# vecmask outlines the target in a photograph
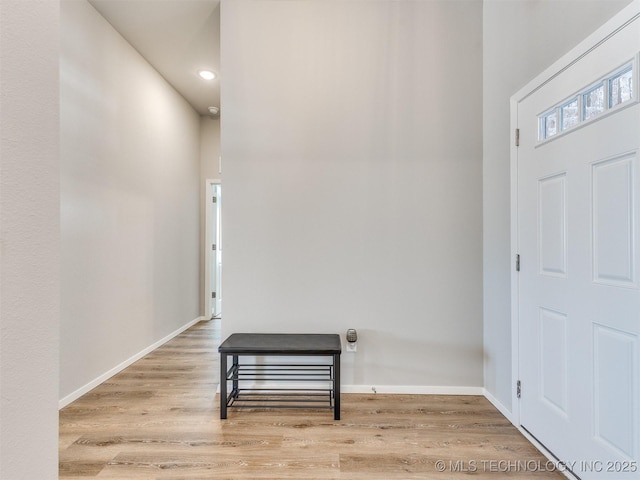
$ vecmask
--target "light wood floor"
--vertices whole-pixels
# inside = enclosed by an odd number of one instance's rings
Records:
[[[559,472],[550,472],[545,458],[484,398],[479,396],[368,395],[342,395],[342,420],[334,422],[332,413],[326,410],[230,410],[228,419],[221,422],[215,392],[218,380],[219,320],[201,322],[60,411],[60,478],[177,479],[422,479],[489,478],[564,478]]]

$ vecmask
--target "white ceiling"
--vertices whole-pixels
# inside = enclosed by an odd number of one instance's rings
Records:
[[[88,0],[120,34],[202,115],[209,115],[208,106],[220,107],[219,70],[220,46],[220,0]],[[205,81],[198,76],[198,70],[207,69],[213,71],[219,77],[211,81]]]

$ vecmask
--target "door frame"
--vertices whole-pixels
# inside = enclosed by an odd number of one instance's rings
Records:
[[[213,204],[210,200],[213,194],[213,186],[222,184],[221,179],[207,179],[205,182],[205,217],[204,228],[205,228],[204,243],[204,307],[205,318],[211,318],[211,273],[212,251],[210,246],[213,242],[212,233],[211,216]]]
[[[511,422],[523,432],[528,439],[533,440],[526,431],[522,429],[520,421],[520,406],[516,387],[519,377],[519,360],[520,356],[519,341],[519,277],[516,268],[516,257],[519,252],[518,235],[518,150],[516,144],[516,132],[518,128],[518,104],[559,75],[634,21],[640,21],[640,0],[634,0],[597,30],[529,82],[510,98],[510,124],[512,135],[510,143],[510,194],[511,286],[511,307],[512,397]]]

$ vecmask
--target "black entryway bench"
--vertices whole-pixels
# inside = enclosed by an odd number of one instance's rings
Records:
[[[338,334],[278,334],[256,333],[236,333],[231,335],[219,346],[220,360],[220,419],[227,419],[227,408],[235,406],[253,407],[322,408],[334,409],[334,420],[340,420],[340,366],[341,344]],[[244,356],[259,357],[279,356],[304,357],[330,357],[331,363],[320,364],[311,362],[291,364],[286,363],[274,364],[258,360],[254,363],[241,363],[240,358]],[[283,381],[290,385],[300,381],[300,388],[289,388],[281,386]],[[266,385],[275,383],[274,388],[257,388],[255,382]],[[232,355],[232,365],[228,367],[228,355]],[[254,382],[244,389],[242,382]],[[232,388],[228,393],[227,382],[232,382]]]

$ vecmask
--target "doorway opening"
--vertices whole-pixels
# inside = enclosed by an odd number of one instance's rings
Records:
[[[205,234],[205,281],[204,308],[205,316],[214,319],[220,319],[222,315],[222,257],[221,210],[222,205],[221,184],[220,180],[206,180]]]

